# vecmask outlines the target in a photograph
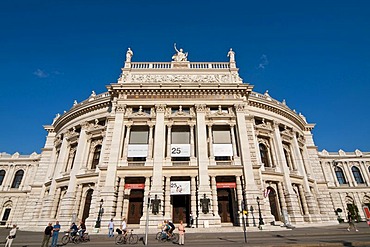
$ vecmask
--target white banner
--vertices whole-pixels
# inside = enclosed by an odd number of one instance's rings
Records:
[[[148,146],[147,144],[141,145],[136,145],[130,144],[132,145],[128,145],[128,152],[127,156],[130,157],[147,157],[148,151]]]
[[[190,195],[190,181],[171,181],[171,195]]]
[[[233,156],[232,144],[213,144],[214,157],[215,156]]]
[[[171,144],[171,157],[190,157],[190,144]]]

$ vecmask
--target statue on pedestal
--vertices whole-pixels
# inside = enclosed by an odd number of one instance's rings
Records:
[[[188,52],[184,53],[182,48],[181,47],[179,51],[176,47],[176,43],[175,42],[174,47],[175,51],[177,52],[176,54],[172,56],[173,61],[177,62],[186,61],[187,61]]]
[[[129,47],[126,53],[126,63],[131,62],[131,59],[133,55],[133,52]]]
[[[230,63],[235,63],[235,53],[232,49],[231,47],[227,55],[227,57],[231,58],[230,59]]]

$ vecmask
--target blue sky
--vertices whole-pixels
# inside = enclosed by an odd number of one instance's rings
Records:
[[[264,93],[267,89],[272,97],[280,101],[285,99],[289,107],[306,116],[308,122],[317,124],[312,133],[319,150],[370,151],[370,106],[368,94],[370,90],[370,1],[246,1],[164,1],[143,0],[133,1],[114,0],[88,1],[76,0],[32,1],[2,0],[0,4],[0,117],[0,152],[28,154],[34,152],[40,153],[47,134],[42,125],[50,124],[55,115],[69,109],[75,99],[79,102],[87,98],[93,89],[98,94],[106,91],[105,86],[116,81],[124,62],[126,49],[130,46],[134,52],[133,61],[170,61],[175,43],[189,53],[188,61],[228,61],[226,55],[231,46],[235,51],[237,64],[244,81],[254,85],[254,91]]]

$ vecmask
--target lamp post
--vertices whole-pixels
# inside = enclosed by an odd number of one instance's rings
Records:
[[[102,198],[100,201],[100,205],[98,215],[97,222],[96,220],[95,228],[100,228],[101,224],[101,217],[103,212],[102,205],[103,207],[103,202],[104,202]]]
[[[250,210],[252,215],[253,224],[254,228],[256,225],[254,214],[254,210],[253,206],[250,206]]]
[[[256,200],[257,202],[259,214],[259,226],[257,227],[261,228],[262,224],[263,226],[264,224],[261,212],[260,205],[260,198],[257,196]]]

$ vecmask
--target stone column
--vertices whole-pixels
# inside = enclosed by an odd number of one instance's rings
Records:
[[[298,192],[302,202],[303,210],[304,212],[302,213],[306,216],[310,214],[309,213],[307,202],[306,199],[305,194],[307,194],[307,192],[305,193],[302,185],[300,183],[298,186]]]
[[[153,176],[152,178],[153,182],[151,190],[151,196],[153,199],[156,194],[159,199],[163,201],[162,175],[162,166],[164,158],[165,148],[165,126],[164,121],[165,109],[166,109],[165,105],[156,105],[156,112],[155,137],[156,139],[154,143],[153,170]]]
[[[125,106],[126,105],[118,104],[114,115],[114,119],[109,119],[108,125],[108,129],[112,129],[112,141],[111,141],[109,158],[104,186],[101,190],[100,196],[104,201],[104,213],[102,216],[102,221],[101,225],[103,226],[108,224],[109,220],[115,216],[116,204],[117,196],[116,192],[117,188],[117,168],[121,155],[121,149],[123,140],[123,136],[125,132],[124,120]]]
[[[123,159],[126,160],[127,160],[128,152],[129,139],[130,139],[131,124],[127,124],[129,125],[126,125],[126,133],[124,142],[124,146],[125,150],[123,155]]]
[[[261,195],[261,193],[257,187],[254,176],[253,168],[253,164],[251,154],[251,149],[248,137],[247,125],[253,127],[252,121],[253,117],[249,115],[249,120],[247,124],[246,119],[246,114],[244,110],[244,103],[235,105],[236,114],[236,118],[238,129],[238,134],[240,141],[240,152],[241,162],[243,166],[243,172],[245,180],[245,188],[249,191],[246,194],[248,201],[255,201],[256,197]]]
[[[219,216],[218,211],[218,198],[217,193],[216,178],[215,176],[211,176],[211,182],[212,198],[213,213],[215,216]]]
[[[196,177],[192,176],[191,179],[191,212],[193,216],[194,222],[195,225],[195,220],[197,209],[196,191]]]
[[[213,139],[212,128],[212,124],[209,124],[207,125],[208,129],[208,137],[209,141],[208,145],[209,151],[209,158],[210,160],[214,160],[213,145]]]
[[[171,189],[171,178],[170,176],[166,176],[165,179],[165,193],[164,202],[165,206],[164,211],[164,216],[166,219],[170,219],[172,218],[171,207],[170,200],[171,202],[171,197],[170,193]]]
[[[284,192],[283,188],[283,184],[280,182],[278,182],[276,183],[278,195],[280,200],[281,205],[281,209],[283,210],[287,210],[287,206],[286,204]]]
[[[147,160],[152,160],[153,156],[153,124],[151,123],[147,124],[149,125],[149,138],[148,149],[148,153]]]
[[[76,198],[74,207],[73,212],[74,213],[76,213],[76,216],[79,221],[81,219],[81,215],[80,208],[82,197],[82,190],[83,186],[84,185],[80,184],[77,186],[76,193]],[[76,223],[77,225],[77,222]]]
[[[346,175],[349,185],[352,186],[356,187],[358,186],[356,182],[355,181],[353,174],[350,168],[349,169],[350,164],[347,162],[342,162],[344,171]]]
[[[284,175],[283,177],[284,181],[284,185],[286,189],[285,192],[285,197],[287,205],[288,212],[291,218],[291,221],[295,223],[302,222],[303,222],[303,218],[300,212],[297,198],[295,193],[292,187],[292,183],[290,177],[290,173],[285,156],[281,137],[279,128],[279,124],[276,122],[274,122],[274,139],[277,149],[277,156],[280,161],[281,161],[280,166],[282,169]]]
[[[168,124],[167,127],[167,149],[166,160],[169,164],[171,161],[171,136],[172,124]]]
[[[81,130],[80,132],[74,160],[71,164],[73,166],[70,172],[69,177],[70,175],[66,193],[61,202],[61,207],[59,221],[63,224],[69,224],[73,213],[73,209],[75,205],[76,197],[77,180],[76,176],[79,172],[83,164],[84,159],[87,154],[87,141],[88,137],[86,133],[87,128],[89,123],[85,123],[81,126]]]
[[[241,210],[241,204],[243,200],[243,196],[242,185],[242,178],[241,176],[237,176],[235,177],[236,181],[236,185],[237,199],[237,209],[240,210]],[[240,224],[242,221],[243,214],[238,214]]]
[[[119,181],[118,195],[117,202],[116,216],[115,219],[116,220],[120,221],[123,217],[125,217],[127,216],[122,214],[123,210],[124,191],[125,183],[125,178],[123,177],[121,177]]]
[[[145,227],[146,223],[147,213],[148,203],[148,199],[150,196],[150,177],[145,177],[145,183],[143,205],[143,214],[140,220],[140,225],[141,227]],[[124,209],[125,211],[125,206]]]
[[[233,154],[233,159],[239,158],[238,157],[238,155],[237,148],[235,135],[234,128],[235,125],[234,124],[230,124],[231,141],[232,142]]]
[[[56,190],[56,192],[54,196],[53,202],[50,214],[50,218],[54,219],[57,214],[58,204],[60,203],[61,189],[59,186]]]

